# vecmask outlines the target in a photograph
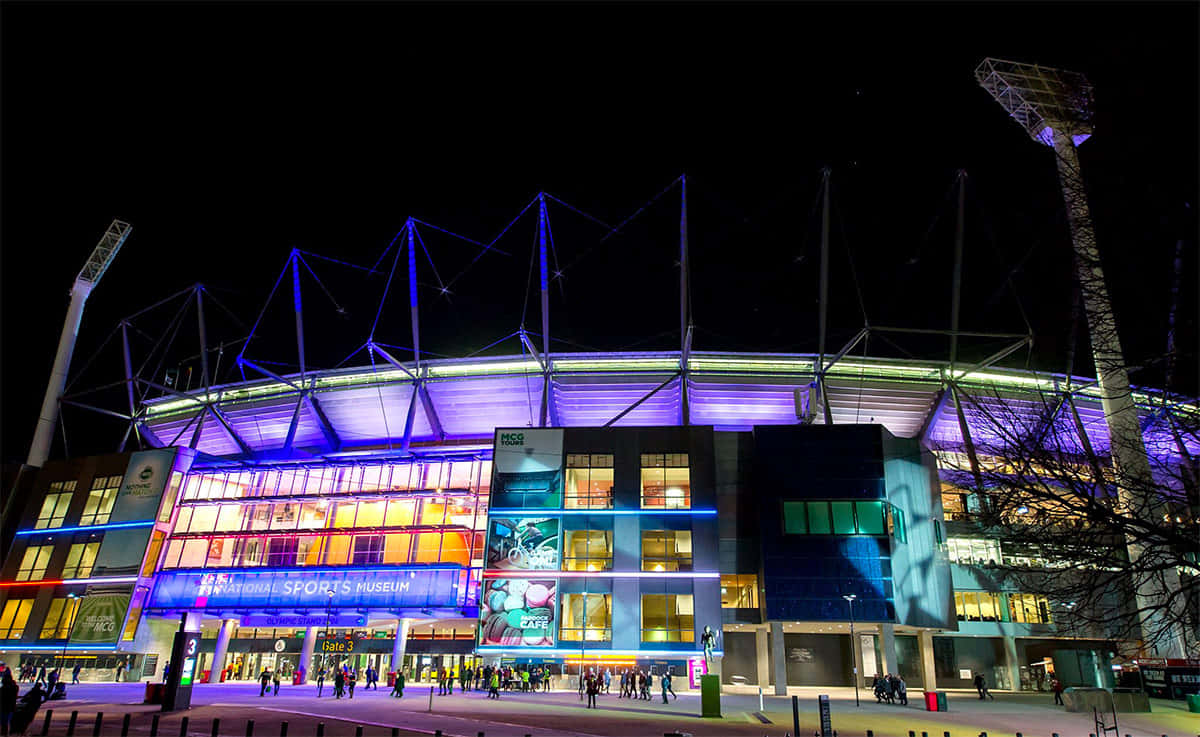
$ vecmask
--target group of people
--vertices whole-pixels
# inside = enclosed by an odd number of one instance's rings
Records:
[[[647,670],[639,670],[635,669],[622,671],[620,675],[620,691],[619,698],[628,698],[646,700],[651,700],[655,676]],[[677,698],[672,686],[671,673],[669,669],[658,678],[662,696],[663,703],[668,703],[667,695],[670,694],[672,698]]]
[[[0,662],[0,735],[21,734],[26,730],[40,706],[50,698],[59,679],[59,673],[56,669],[47,674],[44,668],[31,679],[27,677],[27,668],[23,667],[19,676],[23,680],[32,680],[33,686],[21,697],[17,678],[4,662]],[[63,687],[59,683],[59,691],[64,691]]]
[[[907,684],[899,674],[890,674],[882,675],[876,674],[873,679],[872,688],[878,703],[883,703],[907,705]]]
[[[353,698],[354,692],[359,675],[357,671],[346,664],[342,664],[340,668],[336,667],[332,668],[333,674],[333,693],[336,699],[340,699],[344,697]],[[362,673],[365,680],[364,690],[378,690],[378,672],[373,666],[368,666]],[[325,680],[329,673],[323,665],[317,670],[317,678],[318,698],[322,695]],[[275,682],[278,690],[278,675],[276,675]]]

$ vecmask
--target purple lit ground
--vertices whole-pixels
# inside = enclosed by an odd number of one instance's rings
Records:
[[[685,692],[669,704],[663,704],[657,692],[653,701],[629,701],[601,694],[597,710],[586,710],[573,690],[544,694],[503,694],[499,701],[489,700],[480,692],[433,697],[433,712],[429,712],[429,686],[408,687],[402,700],[389,698],[387,688],[369,692],[358,689],[354,700],[325,697],[317,700],[315,686],[282,687],[279,696],[260,697],[257,683],[199,685],[194,692],[188,734],[197,737],[212,735],[212,718],[220,719],[219,735],[246,735],[247,719],[255,722],[255,735],[270,737],[280,734],[280,721],[289,721],[288,737],[313,737],[318,722],[324,722],[327,737],[355,734],[356,725],[363,725],[365,737],[390,735],[394,726],[406,737],[429,735],[440,729],[448,737],[507,737],[563,735],[578,737],[662,735],[674,731],[701,736],[733,735],[781,737],[792,731],[790,698],[765,696],[766,724],[755,718],[759,698],[754,687],[734,688],[723,695],[723,719],[700,719],[698,694]],[[951,692],[949,713],[923,712],[920,691],[911,691],[909,707],[877,705],[871,697],[855,708],[853,688],[791,688],[799,698],[803,735],[817,729],[816,699],[822,692],[831,695],[833,725],[843,737],[860,737],[870,728],[877,737],[905,737],[911,729],[940,737],[944,731],[955,737],[974,737],[984,730],[993,737],[1018,732],[1030,736],[1084,737],[1094,730],[1090,714],[1069,714],[1054,706],[1050,694],[998,694],[995,701],[981,702],[972,693]],[[135,714],[130,735],[149,735],[152,707],[141,705],[142,684],[87,683],[69,687],[70,700],[46,704],[55,711],[50,736],[66,735],[67,717],[72,710],[80,711],[76,735],[91,735],[97,710],[105,713],[103,735],[118,735],[124,713]],[[1200,732],[1200,715],[1188,714],[1181,702],[1155,701],[1153,714],[1120,714],[1120,734],[1134,737],[1189,736]],[[163,715],[159,735],[180,735],[180,714]],[[31,734],[40,734],[44,711],[39,713]]]

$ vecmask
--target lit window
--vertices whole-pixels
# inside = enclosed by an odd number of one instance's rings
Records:
[[[62,575],[63,579],[86,578],[90,576],[100,545],[99,541],[90,543],[74,544],[69,549],[66,563]]]
[[[946,540],[948,557],[951,562],[962,564],[995,564],[1001,560],[1001,549],[998,541],[987,539],[963,538],[952,537]]]
[[[39,639],[58,639],[63,640],[67,639],[81,600],[77,597],[53,598],[43,623]]]
[[[35,529],[57,528],[63,525],[75,487],[76,481],[51,483],[50,491],[45,498],[35,524]]]
[[[560,628],[560,640],[569,641],[599,641],[606,642],[611,640],[611,594],[583,594],[562,594],[562,622]]]
[[[642,570],[658,572],[673,571],[691,571],[693,562],[692,551],[692,533],[688,531],[675,531],[647,530],[642,532]]]
[[[758,580],[756,575],[722,575],[720,579],[721,591],[721,607],[726,608],[758,608]]]
[[[27,547],[16,576],[16,581],[34,581],[43,579],[54,547],[53,545]]]
[[[674,453],[670,454],[641,454],[641,503],[643,508],[680,509],[689,509],[691,505],[689,459],[687,453]]]
[[[1010,621],[1032,624],[1047,624],[1051,623],[1048,597],[1039,595],[1019,593],[1008,593]]]
[[[564,548],[564,570],[575,571],[604,571],[612,568],[612,532],[599,530],[575,530],[566,532],[566,544]]]
[[[21,639],[33,605],[33,599],[10,599],[5,604],[0,616],[0,639]]]
[[[108,476],[106,477],[97,477],[93,482],[80,522],[82,526],[107,524],[121,483],[122,476]]]
[[[612,496],[614,479],[613,454],[568,454],[565,484],[565,508],[585,508],[608,509],[612,507]]]
[[[784,501],[783,506],[783,524],[785,534],[842,535],[852,535],[856,534],[881,536],[885,534],[885,507],[890,506],[881,501]]]
[[[641,641],[646,642],[694,642],[694,608],[692,595],[660,594],[643,594],[641,598]]]

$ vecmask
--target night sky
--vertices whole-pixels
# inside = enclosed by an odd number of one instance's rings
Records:
[[[1180,359],[1172,390],[1197,392],[1197,45],[1200,17],[1197,3],[718,5],[579,4],[499,5],[82,4],[0,3],[2,124],[2,456],[20,462],[27,452],[74,277],[113,216],[133,223],[133,234],[88,303],[72,368],[75,376],[122,318],[199,281],[244,324],[209,306],[211,343],[243,338],[294,247],[372,266],[410,215],[481,242],[490,242],[540,189],[607,224],[618,223],[686,172],[697,350],[815,351],[817,340],[818,213],[814,208],[822,166],[834,169],[830,346],[833,350],[863,325],[852,265],[872,324],[948,328],[956,169],[969,171],[962,329],[1024,333],[1023,306],[1038,342],[1005,365],[1064,371],[1070,330],[1071,256],[1052,154],[1031,140],[975,82],[972,70],[987,55],[1087,73],[1096,89],[1096,132],[1080,154],[1122,337],[1137,383],[1162,385],[1175,242],[1185,241],[1177,325]],[[551,302],[554,350],[678,349],[678,189],[674,188],[617,235],[552,201],[549,210],[559,271]],[[421,264],[422,350],[436,355],[465,356],[515,331],[521,320],[536,221],[527,215],[477,261],[478,247],[424,227]],[[309,364],[334,366],[365,342],[385,280],[311,257],[303,281]],[[248,357],[296,370],[289,293],[270,301]],[[73,455],[115,449],[122,423],[69,409],[65,417]],[[410,347],[405,283],[398,281],[385,306],[375,340]],[[873,355],[945,358],[946,343],[896,338],[867,345]],[[134,362],[139,364],[178,308],[177,302],[135,321]],[[120,379],[120,354],[110,342],[73,387],[74,391]],[[188,314],[163,369],[197,353],[194,313]],[[965,359],[987,356],[1002,343],[981,339],[963,344]],[[1091,374],[1090,353],[1081,339],[1075,373]],[[88,400],[121,410],[119,388]],[[221,358],[220,379],[228,381],[236,344]],[[530,298],[527,325],[539,331],[536,301]],[[511,339],[492,351],[519,352]]]

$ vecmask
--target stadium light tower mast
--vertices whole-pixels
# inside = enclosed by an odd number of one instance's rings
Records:
[[[33,440],[27,459],[27,466],[41,467],[48,458],[58,415],[58,403],[66,385],[67,375],[85,303],[91,291],[99,281],[114,259],[131,231],[131,224],[114,219],[102,237],[77,277],[70,292],[71,300],[60,337],[55,360],[45,394]]]
[[[1153,514],[1159,505],[1152,496],[1153,480],[1109,294],[1102,268],[1076,149],[1092,135],[1092,86],[1080,73],[985,57],[974,72],[978,82],[1033,139],[1053,148],[1067,213],[1077,275],[1088,324],[1104,415],[1108,427],[1119,503],[1132,514]],[[1172,589],[1178,589],[1179,579],[1165,574],[1161,579],[1143,582],[1137,590],[1138,609],[1151,615],[1143,614],[1144,627],[1148,619],[1174,616],[1164,609]],[[1172,635],[1157,643],[1160,654],[1177,658],[1186,657],[1180,642],[1180,628],[1166,620],[1159,623],[1173,630]],[[1131,559],[1139,556],[1138,544],[1128,544]]]

